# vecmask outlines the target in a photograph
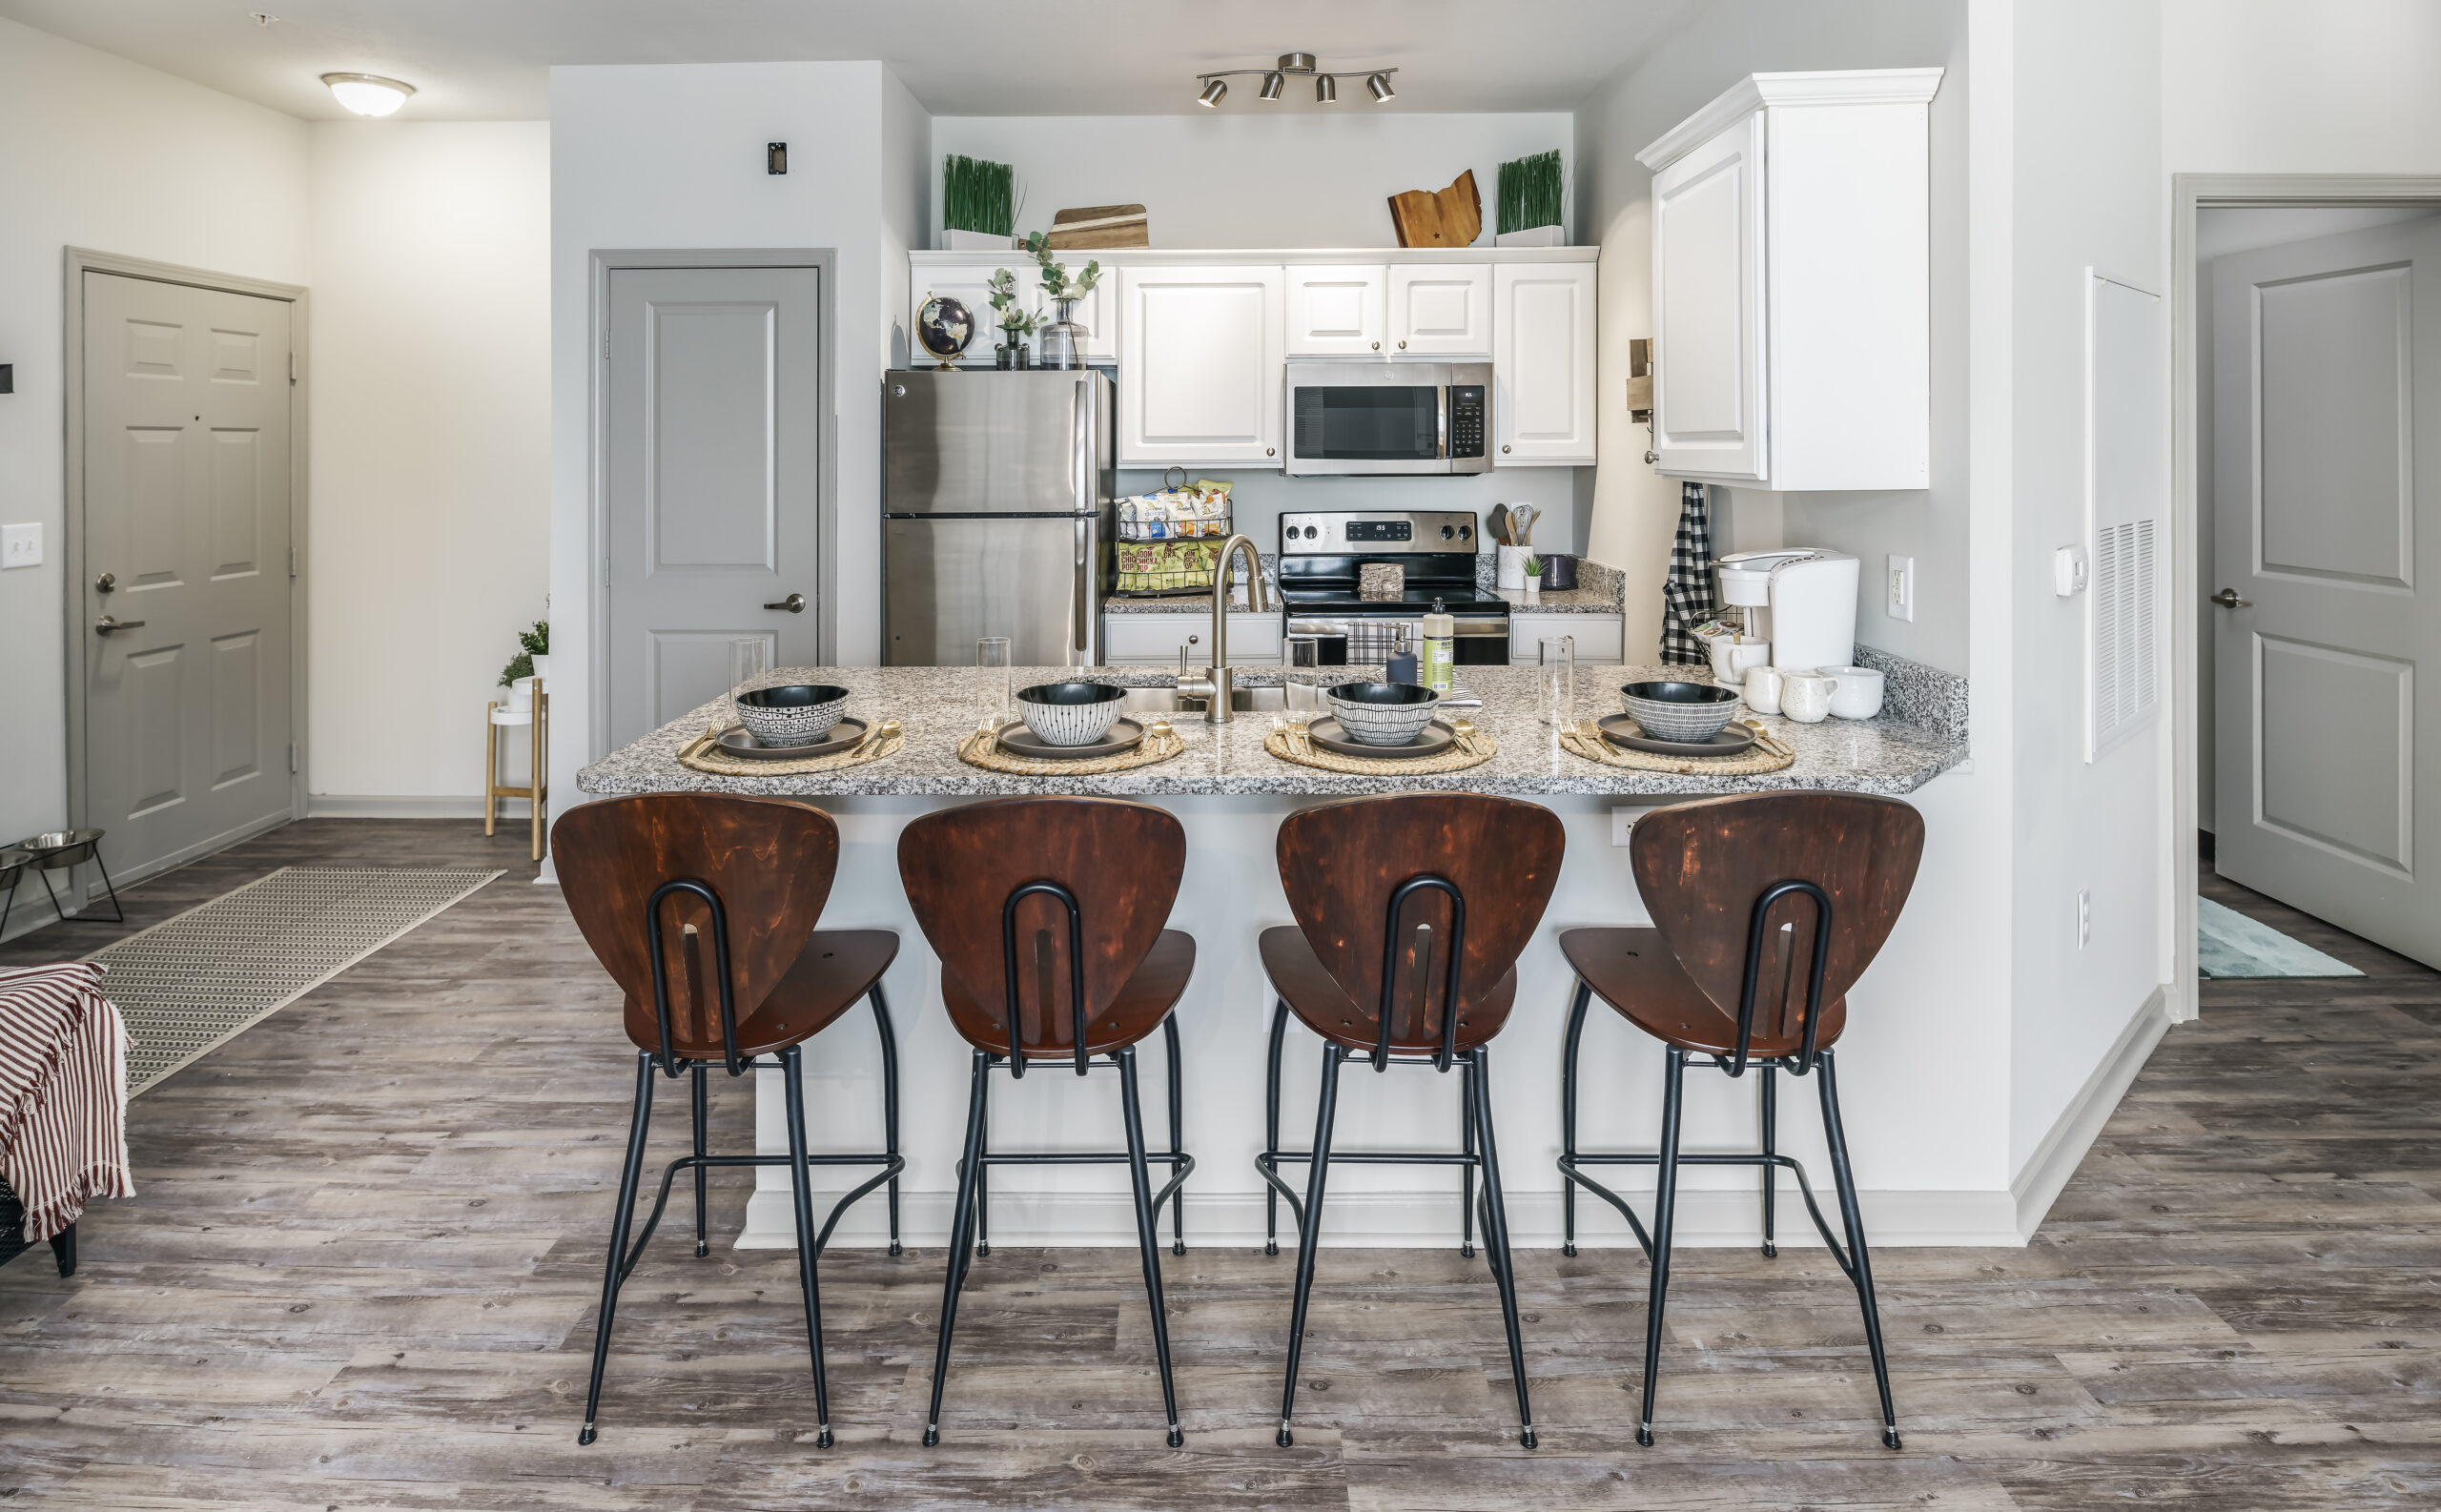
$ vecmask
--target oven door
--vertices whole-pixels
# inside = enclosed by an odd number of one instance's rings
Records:
[[[1291,475],[1404,475],[1448,474],[1453,470],[1449,454],[1448,368],[1442,364],[1365,364],[1291,363],[1287,375],[1289,447],[1284,470]]]
[[[1292,615],[1285,625],[1288,636],[1314,635],[1323,638],[1320,662],[1326,665],[1374,665],[1385,663],[1403,631],[1409,649],[1420,654],[1424,629],[1421,619],[1362,616],[1338,617],[1326,615]],[[1453,621],[1453,661],[1460,665],[1507,664],[1510,662],[1509,625],[1505,618],[1461,618]]]

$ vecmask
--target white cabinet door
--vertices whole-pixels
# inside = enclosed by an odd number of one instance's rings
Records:
[[[1134,268],[1121,270],[1119,289],[1120,466],[1219,465],[1280,467],[1283,404],[1283,269],[1274,266]]]
[[[1387,270],[1384,265],[1294,266],[1285,269],[1287,358],[1347,357],[1378,358],[1384,355]]]
[[[1763,260],[1764,211],[1764,113],[1757,110],[1663,169],[1652,180],[1655,387],[1655,445],[1662,474],[1738,480],[1762,480],[1768,473]]]
[[[1590,262],[1497,264],[1493,270],[1493,326],[1495,466],[1588,464],[1595,461],[1595,264]]]
[[[1389,355],[1393,358],[1487,358],[1493,353],[1493,281],[1490,264],[1405,264],[1389,269]]]
[[[1511,611],[1511,664],[1539,665],[1541,639],[1567,635],[1575,638],[1574,655],[1578,665],[1606,665],[1622,664],[1624,644],[1623,621],[1616,615],[1536,614],[1529,610]],[[1598,682],[1590,689],[1581,684],[1577,691],[1580,703],[1590,693],[1608,697]]]

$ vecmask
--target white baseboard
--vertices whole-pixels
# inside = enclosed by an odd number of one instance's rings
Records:
[[[2109,1053],[2104,1056],[2038,1146],[2012,1184],[2017,1230],[2029,1241],[2172,1022],[2165,989],[2158,985],[2126,1025]]]
[[[482,819],[484,800],[479,795],[364,795],[311,794],[308,798],[308,818]],[[503,800],[503,822],[523,825],[528,821],[523,800]]]
[[[1864,1191],[1859,1195],[1870,1247],[2021,1246],[2016,1205],[2008,1192]],[[1132,1247],[1136,1242],[1132,1199],[1121,1191],[1105,1194],[995,1193],[990,1230],[994,1243],[1056,1247]],[[1446,1192],[1352,1193],[1325,1200],[1324,1246],[1379,1248],[1457,1247],[1460,1236],[1459,1198],[1454,1186]],[[1761,1238],[1758,1189],[1748,1193],[1681,1190],[1674,1243],[1691,1247],[1755,1246]],[[1190,1185],[1185,1205],[1188,1246],[1261,1247],[1265,1236],[1264,1200],[1260,1193],[1197,1195]],[[1564,1233],[1559,1192],[1512,1193],[1507,1204],[1512,1242],[1517,1248],[1558,1249]],[[795,1241],[790,1199],[785,1187],[752,1194],[736,1248],[791,1248]],[[911,1191],[902,1197],[902,1239],[909,1245],[938,1246],[947,1241],[954,1193]],[[1577,1216],[1579,1248],[1634,1248],[1634,1239],[1624,1221],[1598,1198],[1580,1194]],[[843,1216],[831,1243],[862,1249],[887,1243],[887,1209],[878,1191]],[[1820,1244],[1793,1179],[1782,1178],[1775,1237],[1784,1248]],[[1836,1233],[1839,1218],[1826,1177],[1817,1195]],[[1621,1188],[1650,1223],[1650,1189]],[[1280,1228],[1283,1247],[1294,1246],[1295,1227],[1283,1202]],[[814,1199],[817,1226],[837,1195]]]

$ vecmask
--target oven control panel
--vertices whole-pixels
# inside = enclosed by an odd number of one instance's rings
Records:
[[[1280,517],[1282,555],[1388,555],[1426,553],[1477,553],[1477,516],[1466,511],[1293,512]]]

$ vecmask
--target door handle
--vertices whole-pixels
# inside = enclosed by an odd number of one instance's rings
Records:
[[[2252,606],[2251,601],[2242,599],[2234,588],[2225,588],[2212,595],[2209,602],[2218,605],[2228,608],[2243,608]]]
[[[791,593],[784,600],[773,603],[767,603],[762,605],[766,610],[783,610],[794,614],[803,612],[808,603],[802,593]]]
[[[94,628],[97,633],[106,635],[113,631],[143,627],[148,623],[142,620],[121,621],[108,614],[102,616],[95,622]]]

